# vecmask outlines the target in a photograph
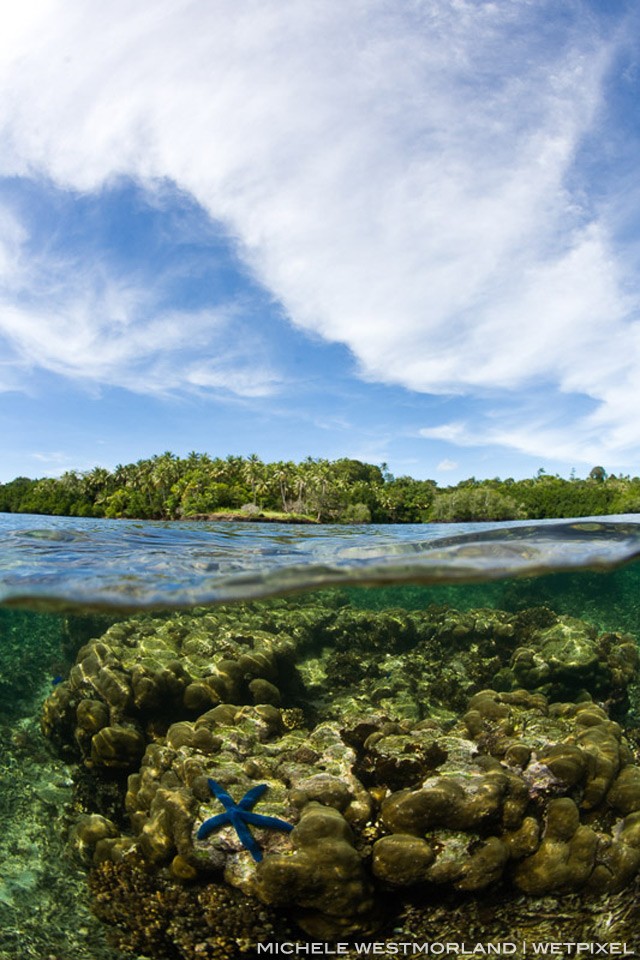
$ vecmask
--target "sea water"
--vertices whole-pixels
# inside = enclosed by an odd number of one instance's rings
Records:
[[[0,788],[0,958],[113,959],[128,957],[250,957],[260,955],[434,955],[442,944],[457,954],[619,954],[640,949],[633,863],[618,886],[592,877],[623,850],[613,842],[640,804],[606,793],[594,807],[584,802],[585,775],[568,786],[541,769],[536,755],[506,760],[496,739],[528,736],[541,757],[552,729],[533,730],[537,707],[503,706],[515,717],[511,733],[487,720],[468,756],[460,759],[462,720],[471,697],[495,686],[499,698],[523,687],[548,703],[562,702],[622,728],[623,764],[632,771],[640,744],[638,681],[618,659],[640,635],[640,528],[631,517],[537,524],[368,526],[362,527],[138,522],[4,515],[0,519],[0,716],[3,743]],[[230,792],[263,779],[272,785],[256,810],[298,818],[304,806],[290,806],[299,782],[282,778],[282,796],[268,760],[289,735],[308,745],[310,772],[342,770],[345,794],[318,794],[346,826],[366,896],[374,905],[365,917],[321,875],[309,891],[272,904],[253,896],[252,872],[309,856],[288,837],[259,833],[266,859],[257,868],[230,830],[213,838],[213,853],[185,840],[212,868],[198,872],[176,851],[135,860],[145,814],[127,796],[127,780],[147,765],[149,747],[163,749],[171,724],[196,724],[211,704],[180,709],[177,700],[145,706],[109,704],[90,678],[78,679],[97,643],[128,642],[134,658],[145,644],[161,658],[159,643],[173,643],[179,656],[190,657],[205,630],[242,643],[247,651],[286,635],[293,640],[284,676],[271,674],[265,690],[289,723],[237,769],[216,765],[226,746],[179,747],[191,762],[211,756],[212,773],[228,775]],[[531,800],[521,819],[538,820],[540,834],[527,851],[509,838],[517,829],[494,810],[479,822],[435,818],[421,834],[409,820],[408,834],[435,858],[420,877],[389,877],[379,840],[401,833],[388,812],[390,796],[413,795],[447,780],[462,784],[463,807],[476,787],[485,789],[468,757],[488,757],[530,786]],[[134,725],[144,741],[145,755],[111,767],[91,746],[91,730],[80,736],[51,705],[64,700],[74,683],[90,685],[83,701],[111,711],[108,727]],[[579,857],[565,828],[562,853],[568,865],[548,889],[517,870],[544,842],[549,802],[567,798],[575,805],[591,855],[590,868]],[[130,853],[101,859],[78,840],[78,823],[94,815],[114,826],[109,842]],[[487,855],[487,884],[471,858],[497,840],[516,852],[498,865]],[[371,804],[366,818],[351,815],[347,794],[355,782]],[[193,822],[223,810],[201,795]],[[240,704],[250,720],[256,707],[240,679]],[[166,770],[165,788],[187,789],[174,770]],[[359,731],[368,724],[377,748]],[[582,743],[567,726],[565,742]],[[320,862],[333,841],[318,846]]]

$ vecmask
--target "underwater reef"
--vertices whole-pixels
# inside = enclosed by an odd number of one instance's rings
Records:
[[[375,612],[348,607],[337,590],[320,602],[309,598],[131,618],[83,644],[67,679],[57,685],[44,704],[41,728],[67,762],[76,764],[76,809],[68,847],[87,870],[96,914],[113,927],[115,944],[126,953],[161,958],[231,958],[251,955],[257,944],[277,940],[396,939],[432,939],[461,928],[461,910],[485,937],[503,937],[513,924],[542,932],[552,910],[586,938],[627,935],[640,918],[634,893],[640,872],[640,753],[631,720],[638,675],[638,643],[628,633],[602,632],[583,620],[538,607],[512,613],[489,609],[459,611],[445,606]],[[611,920],[603,926],[605,903]]]

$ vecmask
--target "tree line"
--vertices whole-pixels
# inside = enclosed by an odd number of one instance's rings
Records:
[[[117,466],[111,471],[99,466],[85,472],[67,471],[61,477],[34,479],[20,477],[0,486],[0,512],[96,517],[174,520],[228,513],[259,519],[263,517],[349,523],[397,523],[526,520],[640,512],[640,477],[608,475],[602,467],[594,467],[586,479],[566,479],[539,471],[535,477],[521,480],[468,478],[454,486],[439,488],[435,481],[393,476],[384,464],[378,466],[345,457],[334,461],[309,457],[297,464],[291,461],[263,462],[256,454],[220,458],[194,452],[183,458],[168,452],[130,464]]]

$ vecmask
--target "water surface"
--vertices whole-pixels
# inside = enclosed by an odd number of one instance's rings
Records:
[[[293,591],[339,585],[470,582],[584,569],[608,570],[629,562],[640,554],[640,525],[627,518],[546,522],[524,525],[511,522],[502,524],[318,526],[280,524],[159,522],[48,517],[0,514],[0,603],[45,608],[110,608],[130,609],[172,607],[257,598]]]

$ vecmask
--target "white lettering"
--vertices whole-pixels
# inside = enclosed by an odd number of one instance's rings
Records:
[[[636,956],[635,951],[629,950],[626,943],[619,942],[606,944],[581,941],[562,942],[546,941],[514,943],[509,941],[497,943],[491,942],[470,944],[435,941],[418,943],[409,941],[385,942],[379,941],[329,944],[317,941],[303,943],[291,941],[278,943],[256,943],[256,955],[267,955],[270,960],[276,955],[307,955],[330,957],[347,954],[353,949],[358,956],[382,955],[393,956],[428,956],[440,958],[444,955],[475,956],[506,956],[521,953],[523,957],[528,953],[538,956],[563,954],[580,958],[585,955],[613,955]]]

